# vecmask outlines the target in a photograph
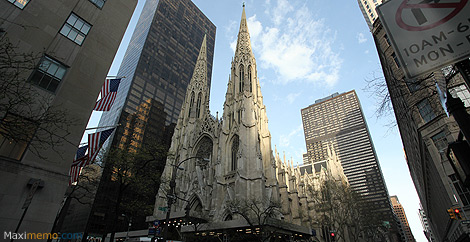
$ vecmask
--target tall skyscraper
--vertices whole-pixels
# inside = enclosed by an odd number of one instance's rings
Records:
[[[352,189],[359,194],[363,198],[368,210],[368,214],[372,216],[374,215],[393,226],[396,224],[391,206],[387,189],[378,161],[360,103],[355,90],[340,94],[336,93],[325,98],[317,100],[314,104],[301,110],[308,157],[309,162],[315,163],[327,159],[327,154],[328,146],[332,146],[343,167],[344,172]]]
[[[172,136],[185,96],[187,86],[191,78],[203,38],[207,36],[207,60],[208,79],[207,86],[209,90],[215,40],[216,27],[197,7],[191,0],[174,1],[170,0],[147,0],[137,24],[117,76],[126,76],[122,81],[114,104],[109,112],[104,112],[99,123],[99,127],[119,125],[113,137],[109,138],[107,148],[118,147],[129,152],[133,152],[141,148],[158,145],[162,145],[169,148]],[[93,207],[85,231],[97,236],[113,230],[121,231],[127,228],[125,218],[121,218],[116,229],[105,227],[116,222],[112,219],[121,214],[115,206],[119,190],[112,176],[112,167],[105,166]],[[127,217],[133,216],[132,229],[146,229],[145,213],[142,208],[139,215],[127,213]],[[159,184],[156,180],[153,189],[146,189],[125,192],[147,193],[145,204],[149,205],[153,204]],[[163,170],[165,160],[161,159],[158,165]],[[135,196],[129,194],[126,198]]]
[[[377,6],[388,0],[357,0],[362,13],[365,19],[365,20],[371,30],[373,27],[373,23],[378,19],[378,15],[376,10]]]
[[[216,28],[214,24],[189,0],[178,1],[162,0],[147,0],[144,7],[118,73],[118,76],[125,76],[119,88],[117,97],[111,111],[103,113],[99,125],[100,127],[121,124],[114,137],[109,142],[115,144],[124,144],[129,138],[142,137],[136,142],[131,142],[127,148],[136,148],[152,139],[169,145],[172,134],[184,99],[186,88],[190,80],[204,34],[207,34],[208,62],[209,80],[207,84],[209,89],[212,67]],[[130,116],[138,112],[142,113],[142,104],[150,107],[143,120],[147,124],[137,129],[130,129],[123,124],[129,124]],[[129,135],[136,132],[140,135]]]
[[[67,187],[69,178],[68,173],[84,130],[110,66],[138,0],[96,1],[97,0],[43,1],[9,0],[0,2],[1,77],[0,140],[0,226],[4,232],[14,232],[17,227],[19,232],[38,233],[50,232]],[[8,84],[16,89],[7,88]],[[16,92],[20,96],[11,95]]]
[[[393,209],[400,221],[406,238],[406,242],[414,242],[417,240],[415,240],[410,228],[405,212],[402,205],[400,203],[397,196],[391,196],[390,199],[392,203]]]

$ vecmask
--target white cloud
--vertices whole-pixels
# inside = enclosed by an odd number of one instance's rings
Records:
[[[281,135],[280,138],[279,143],[281,144],[278,146],[283,147],[288,147],[290,144],[290,140],[294,137],[299,135],[299,133],[303,131],[303,126],[301,125],[299,125],[296,129],[292,130],[289,134],[285,135],[286,134]]]
[[[357,35],[358,43],[359,43],[361,44],[366,42],[367,40],[367,39],[364,35],[363,33],[358,33]]]
[[[297,97],[299,97],[301,93],[289,93],[286,97],[287,102],[290,104],[291,104],[295,101]]]
[[[327,84],[328,86],[332,86],[338,81],[342,60],[337,53],[332,50],[332,45],[337,35],[327,27],[322,19],[314,19],[309,10],[306,6],[298,6],[295,8],[286,0],[278,0],[273,8],[267,1],[267,12],[273,24],[265,26],[258,20],[256,15],[247,18],[253,50],[256,52],[257,58],[262,68],[272,68],[278,75],[278,79],[273,81],[282,84],[286,84],[293,81],[304,81]],[[235,49],[236,41],[230,45]]]

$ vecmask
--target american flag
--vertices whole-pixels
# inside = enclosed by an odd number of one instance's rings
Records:
[[[75,157],[70,170],[69,173],[70,176],[69,185],[73,184],[73,183],[78,181],[78,178],[80,174],[82,167],[88,164],[88,156],[85,155],[87,148],[88,150],[88,145],[78,148],[78,149]]]
[[[97,156],[101,147],[107,139],[115,129],[116,128],[113,128],[99,132],[94,133],[92,134],[88,134],[88,143],[89,147],[88,158],[88,162],[92,162]]]
[[[122,78],[117,78],[119,79],[106,79],[104,84],[102,87],[100,95],[101,95],[101,99],[100,100],[96,102],[94,109],[96,111],[109,111],[114,102],[121,79]]]
[[[88,145],[87,145],[80,147],[77,151],[77,153],[74,160],[72,164],[72,166],[77,166],[82,167],[87,165],[88,163],[88,156],[85,154],[87,149],[88,149]]]

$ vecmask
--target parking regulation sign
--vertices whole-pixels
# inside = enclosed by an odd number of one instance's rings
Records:
[[[470,57],[470,0],[391,0],[377,7],[378,13],[381,21],[388,34],[390,40],[401,65],[407,77],[412,78],[433,70],[459,61]]]

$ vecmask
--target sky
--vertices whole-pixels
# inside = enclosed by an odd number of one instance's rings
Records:
[[[281,156],[285,153],[287,159],[293,158],[294,164],[302,164],[302,155],[306,150],[300,110],[312,104],[318,99],[328,96],[336,92],[341,93],[355,90],[359,97],[387,186],[389,195],[396,195],[404,208],[416,241],[426,241],[418,214],[419,200],[406,163],[400,136],[397,128],[390,125],[394,118],[393,113],[386,117],[377,118],[375,114],[378,101],[366,89],[366,80],[383,75],[373,39],[356,0],[331,1],[317,0],[245,0],[246,12],[252,47],[257,63],[257,71],[266,108],[272,140],[273,150],[275,144]],[[223,111],[223,104],[240,22],[243,0],[192,0],[196,5],[217,27],[212,78],[210,107],[212,115],[219,111],[219,118]],[[138,0],[138,4],[108,75],[112,77],[116,75],[145,0]],[[94,112],[88,126],[96,128],[101,112]]]

